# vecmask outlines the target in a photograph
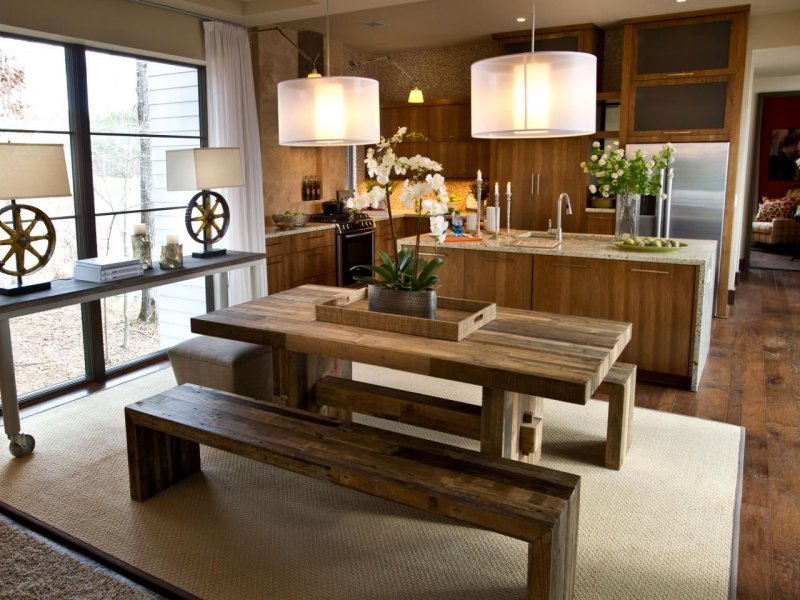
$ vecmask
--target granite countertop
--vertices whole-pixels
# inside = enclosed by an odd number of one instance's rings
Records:
[[[509,239],[505,234],[496,240],[485,234],[481,242],[446,242],[443,247],[483,251],[495,251],[615,260],[624,260],[670,264],[682,264],[707,266],[713,262],[716,251],[716,240],[679,240],[689,245],[670,252],[653,252],[622,250],[612,245],[613,236],[603,235],[565,233],[563,241],[558,244],[553,237],[523,237],[530,232],[512,230],[512,235]],[[421,238],[421,245],[428,247],[436,246],[434,240],[426,235]],[[407,242],[415,239],[410,237],[401,241]]]
[[[306,223],[304,226],[285,229],[280,228],[276,226],[265,226],[265,239],[273,238],[292,235],[309,232],[336,228],[334,223]]]

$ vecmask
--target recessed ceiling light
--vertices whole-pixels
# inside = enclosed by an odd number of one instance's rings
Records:
[[[682,3],[686,2],[686,0],[676,0],[677,3]]]
[[[517,17],[516,20],[517,22],[522,23],[526,21],[526,18],[524,17]]]

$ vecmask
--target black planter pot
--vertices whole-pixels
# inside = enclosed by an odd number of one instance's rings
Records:
[[[432,319],[436,317],[436,291],[432,290],[409,291],[383,287],[371,283],[368,287],[368,307],[370,311],[387,313],[422,318],[428,318]]]

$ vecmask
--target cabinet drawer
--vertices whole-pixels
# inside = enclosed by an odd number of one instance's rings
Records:
[[[266,252],[267,256],[276,256],[288,254],[292,251],[291,236],[289,235],[283,235],[285,236],[273,237],[267,237],[265,241],[266,243]]]
[[[500,306],[527,309],[531,309],[532,285],[532,255],[523,254],[486,251],[466,251],[464,263],[464,298],[496,303]]]
[[[291,242],[291,249],[293,253],[300,252],[307,250],[328,246],[333,246],[335,242],[335,229],[329,229],[305,233],[301,234],[297,234],[290,236]]]
[[[598,318],[610,318],[609,298],[611,261],[578,257],[537,255],[533,261],[533,286],[532,305],[534,310]]]
[[[464,257],[465,251],[461,249],[439,247],[435,249],[426,247],[420,249],[420,259],[429,260],[437,256],[443,258],[444,263],[437,273],[440,281],[436,290],[438,295],[446,297],[460,298],[464,298]]]
[[[335,250],[333,246],[328,247],[314,248],[298,252],[292,254],[292,281],[294,285],[298,285],[298,282],[320,275],[328,273],[335,273]]]

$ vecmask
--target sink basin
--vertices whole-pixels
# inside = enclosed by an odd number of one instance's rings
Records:
[[[512,234],[511,238],[544,238],[555,239],[555,234],[544,231],[519,231]]]

